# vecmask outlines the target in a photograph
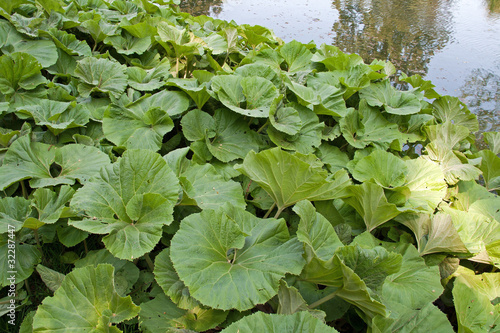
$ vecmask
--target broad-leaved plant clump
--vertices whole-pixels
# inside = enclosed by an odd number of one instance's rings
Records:
[[[16,0],[0,2],[0,272],[2,329],[24,332],[373,332],[497,332],[500,326],[500,197],[500,133],[483,133],[488,149],[476,149],[477,119],[458,98],[437,94],[432,83],[417,76],[396,75],[409,89],[395,89],[396,68],[389,62],[379,60],[367,65],[359,55],[344,53],[335,46],[284,42],[268,29],[179,12],[177,0]],[[9,321],[11,303],[15,303],[15,323]]]

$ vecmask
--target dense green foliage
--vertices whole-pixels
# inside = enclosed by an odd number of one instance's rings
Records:
[[[453,332],[498,332],[500,325],[500,198],[500,133],[484,133],[489,150],[475,149],[476,117],[457,98],[436,94],[431,83],[418,76],[398,76],[410,89],[402,92],[390,85],[396,70],[390,62],[378,61],[366,65],[358,55],[344,53],[334,46],[282,42],[269,29],[180,13],[174,1],[124,0],[21,0],[0,2],[0,244],[1,329],[25,332],[203,332],[209,330],[228,332]],[[16,271],[16,327],[8,322],[10,271]],[[7,250],[15,247],[15,266]]]

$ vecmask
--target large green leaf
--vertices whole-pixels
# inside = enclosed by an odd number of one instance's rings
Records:
[[[429,231],[426,242],[423,247],[419,249],[422,255],[426,254],[442,252],[463,253],[467,253],[468,251],[461,239],[451,220],[451,216],[441,213],[433,215],[428,226]]]
[[[117,324],[125,320],[133,319],[139,312],[140,308],[133,303],[130,296],[122,297],[116,293],[113,282],[114,278],[114,267],[108,264],[102,264],[95,267],[91,266],[75,269],[66,276],[61,285],[56,291],[53,297],[46,297],[38,309],[33,320],[33,332],[47,332],[77,330],[84,332],[121,332],[112,324]]]
[[[30,206],[30,201],[25,199],[21,197],[8,197],[0,199],[0,234],[6,233],[7,231],[11,230],[16,232],[20,230],[26,220],[30,215],[32,210]]]
[[[206,44],[201,38],[195,36],[192,32],[185,29],[181,30],[169,23],[164,21],[157,24],[158,36],[156,39],[164,48],[168,48],[167,53],[170,49],[167,43],[171,44],[174,49],[176,58],[193,56],[195,54],[203,54],[204,50],[203,46]]]
[[[86,57],[79,61],[73,75],[79,79],[78,90],[83,97],[87,97],[94,92],[99,92],[108,93],[117,98],[124,92],[127,85],[127,75],[125,71],[125,67],[116,62],[106,59],[99,59],[92,57]]]
[[[341,131],[343,136],[350,145],[356,148],[361,149],[369,145],[371,145],[384,150],[388,149],[393,141],[402,138],[402,134],[399,130],[397,125],[386,120],[378,110],[367,105],[366,100],[361,100],[359,104],[359,111],[351,108],[347,110],[345,117],[341,118],[339,122]]]
[[[305,199],[313,201],[320,200],[327,200],[340,197],[346,187],[350,182],[346,172],[342,170],[335,174],[333,179],[321,166],[316,164],[316,157],[312,155],[291,154],[284,151],[279,148],[273,148],[258,153],[252,152],[248,153],[243,162],[243,164],[235,166],[236,169],[256,182],[272,197],[280,211],[287,207]],[[289,176],[294,174],[294,178]]]
[[[441,123],[450,122],[456,125],[467,127],[471,132],[475,132],[479,130],[479,126],[478,121],[476,115],[471,113],[465,104],[460,101],[457,97],[446,96],[442,96],[434,101],[432,105],[434,109],[433,114]]]
[[[293,135],[297,134],[302,127],[302,121],[299,114],[298,110],[290,106],[284,107],[273,105],[279,103],[274,103],[270,110],[269,119],[271,124],[276,130],[284,133],[289,135]]]
[[[201,213],[190,215],[181,222],[180,228],[171,241],[171,260],[181,280],[186,284],[192,296],[205,305],[218,309],[226,310],[234,308],[242,311],[266,302],[278,292],[279,281],[286,273],[299,274],[304,264],[302,257],[302,245],[295,238],[291,239],[284,220],[260,219],[240,208],[227,207],[216,210],[205,209]]]
[[[40,264],[38,265],[37,265],[36,269],[45,285],[53,292],[54,292],[59,288],[62,283],[64,279],[65,275]]]
[[[89,114],[86,109],[78,105],[73,104],[69,102],[62,102],[46,99],[39,99],[35,104],[17,107],[17,112],[26,113],[30,115],[34,118],[36,124],[46,126],[54,135],[58,135],[66,129],[85,126],[89,120]]]
[[[17,52],[20,52],[32,55],[42,66],[44,69],[56,63],[58,56],[57,49],[53,42],[49,40],[30,40],[22,39],[17,42],[9,45],[10,52],[3,52],[6,54]],[[5,47],[2,51],[6,51]]]
[[[89,57],[92,55],[91,50],[89,46],[85,40],[81,41],[76,38],[76,36],[65,31],[54,28],[48,29],[48,34],[52,39],[56,46],[65,52],[70,55],[85,56]]]
[[[177,178],[164,160],[157,154],[148,150],[127,150],[119,161],[107,167],[102,169],[99,177],[94,178],[76,192],[71,202],[71,207],[83,216],[83,221],[73,221],[69,224],[88,232],[107,235],[103,238],[104,245],[112,254],[121,259],[133,260],[152,250],[161,238],[163,225],[169,225],[172,221],[173,206],[177,202],[179,187]]]
[[[380,185],[374,183],[366,182],[360,185],[354,185],[347,188],[350,192],[350,196],[342,199],[347,203],[356,209],[356,210],[363,219],[368,230],[371,231],[400,214],[401,212],[396,205],[388,202],[383,189]]]
[[[411,191],[411,195],[408,200],[408,202],[411,206],[426,210],[430,213],[434,211],[440,202],[445,198],[446,194],[447,185],[445,181],[445,177],[438,163],[426,159],[420,156],[416,159],[406,160],[405,163],[408,171],[406,177],[406,181],[404,185]]]
[[[372,106],[377,106],[382,107],[383,105],[385,111],[392,114],[403,115],[414,114],[419,112],[421,107],[419,98],[413,93],[400,91],[391,86],[389,79],[382,82],[373,84],[366,88],[360,91],[360,98],[366,99],[367,103]]]
[[[338,255],[334,255],[332,258],[326,261],[315,258],[306,266],[301,274],[300,279],[307,281],[312,282],[326,286],[334,287],[337,289],[318,301],[317,305],[332,298],[338,297],[360,309],[367,318],[372,318],[377,315],[386,315],[386,307],[370,295],[370,292],[365,283],[352,269],[342,262]],[[312,303],[310,307],[316,306],[316,303]]]
[[[295,103],[288,104],[286,109],[292,108],[297,111],[300,118],[301,127],[300,128],[300,132],[293,135],[286,134],[278,130],[273,126],[268,127],[268,134],[270,138],[276,145],[285,149],[294,150],[303,154],[308,154],[314,152],[315,148],[321,144],[321,134],[324,127],[324,123],[319,123],[319,118],[314,112],[303,106]]]
[[[390,252],[380,246],[369,249],[362,248],[357,245],[352,246],[346,246],[338,248],[337,254],[344,264],[350,268],[361,278],[369,289],[376,290],[382,287],[387,276],[396,273],[400,270],[402,262],[402,257],[399,253]]]
[[[103,121],[103,130],[107,139],[119,146],[125,147],[128,149],[148,149],[154,151],[158,151],[161,147],[163,136],[174,128],[174,124],[166,111],[158,107],[151,108],[144,112],[141,108],[133,107],[128,108],[122,107],[112,107],[105,111]]]
[[[134,263],[126,260],[118,259],[105,249],[101,249],[99,250],[93,250],[88,252],[85,257],[74,262],[75,268],[81,268],[90,265],[95,267],[101,264],[111,264],[114,268],[114,284],[116,292],[120,295],[127,295],[132,289],[134,285],[138,280],[140,276],[140,270]]]
[[[455,331],[444,313],[431,303],[428,303],[420,309],[409,309],[404,304],[400,304],[396,312],[393,312],[390,317],[385,318],[381,316],[376,316],[372,322],[371,333],[378,333],[390,332],[399,333],[419,333],[434,332],[451,333]]]
[[[308,305],[298,290],[294,287],[289,287],[286,282],[282,280],[280,283],[280,287],[278,293],[279,304],[276,313],[281,314],[291,314],[302,311],[309,311]]]
[[[169,70],[170,66],[168,62],[166,62],[159,65],[154,68],[147,70],[143,69],[139,67],[127,67],[128,81],[129,86],[137,90],[142,91],[152,91],[160,88],[164,86],[166,78],[170,76]]]
[[[461,267],[460,274],[455,280],[453,290],[454,301],[457,317],[459,332],[497,332],[500,325],[500,304],[498,301],[500,297],[500,274],[496,273],[484,273],[476,276],[474,272]]]
[[[262,312],[258,312],[244,318],[232,324],[222,331],[221,333],[242,333],[265,332],[271,333],[292,332],[325,333],[333,333],[337,332],[335,329],[326,325],[319,319],[313,316],[308,311],[302,311],[287,315],[277,314],[267,314]]]
[[[201,83],[195,78],[188,78],[184,79],[176,78],[170,78],[167,83],[168,85],[172,85],[177,87],[181,89],[193,99],[199,109],[201,109],[205,103],[209,100],[211,96],[207,91],[207,86],[205,83]]]
[[[402,186],[405,182],[409,169],[403,160],[388,152],[381,150],[374,150],[371,154],[358,161],[352,172],[353,177],[360,182],[365,182],[370,180],[374,180],[379,185],[385,188],[392,188]]]
[[[224,75],[214,77],[211,82],[211,88],[217,95],[220,101],[227,107],[233,111],[246,116],[261,118],[268,118],[270,107],[273,101],[279,94],[275,86],[268,80],[264,78],[255,76],[242,77],[238,76],[230,76]]]
[[[79,144],[67,145],[60,148],[37,142],[30,142],[29,136],[23,136],[13,143],[6,154],[4,159],[4,163],[0,169],[0,189],[4,189],[14,183],[21,180],[31,178],[30,186],[35,188],[63,184],[73,185],[77,179],[80,183],[84,183],[91,177],[97,175],[101,167],[109,164],[109,157],[96,148]],[[60,171],[56,175],[50,168],[54,165],[59,167]]]
[[[479,152],[478,151],[477,156],[482,158],[479,168],[482,172],[483,180],[484,178],[486,188],[490,191],[499,190],[500,188],[500,158],[491,151],[489,150],[483,150]]]
[[[418,309],[436,300],[441,294],[443,290],[440,280],[439,270],[437,266],[428,267],[420,256],[416,248],[410,245],[402,252],[403,258],[401,269],[397,272],[388,276],[385,281],[382,287],[382,298],[385,305],[390,309],[398,310],[399,304],[403,304],[412,309]]]
[[[160,294],[152,300],[141,304],[141,311],[139,315],[139,322],[143,332],[154,333],[177,332],[174,330],[170,331],[169,328],[183,330],[194,330],[197,332],[205,331],[215,327],[219,324],[224,321],[228,313],[224,311],[204,308],[200,307],[195,307],[191,309],[185,310],[178,308],[166,295]]]
[[[35,245],[23,244],[16,241],[15,243],[11,243],[0,246],[0,264],[5,268],[0,271],[0,287],[8,286],[12,283],[17,284],[30,277],[34,270],[37,264],[41,262],[42,258],[42,254]],[[15,258],[12,257],[14,251]],[[14,279],[9,279],[14,275]]]
[[[33,90],[41,84],[48,82],[42,75],[41,72],[42,66],[33,56],[26,53],[13,53],[0,56],[0,92],[6,95],[14,94],[18,89]]]
[[[500,266],[500,223],[489,216],[483,214],[484,209],[479,212],[472,210],[467,212],[443,206],[443,210],[447,213],[451,215],[453,224],[457,231],[460,238],[469,252],[477,256],[470,259],[476,261]],[[498,201],[488,203],[492,210],[498,210]]]
[[[314,257],[325,261],[331,258],[334,254],[337,248],[343,246],[330,222],[325,217],[318,213],[312,204],[306,199],[295,204],[293,210],[300,216],[300,220],[297,232],[297,237],[299,241],[303,242],[305,246],[306,260],[309,263]]]
[[[334,117],[344,117],[347,110],[345,101],[343,96],[345,92],[345,88],[341,84],[334,72],[322,72],[318,73],[315,73],[314,76],[309,76],[307,82],[307,86],[314,89],[314,90],[318,95],[322,103],[314,106],[315,113],[320,114],[330,115]]]
[[[136,54],[140,55],[147,51],[152,44],[149,35],[148,37],[140,38],[133,36],[127,32],[122,32],[122,35],[108,36],[102,41],[106,44],[113,46],[118,53],[126,55]]]
[[[193,164],[185,172],[181,174],[180,181],[183,188],[188,197],[196,202],[196,205],[202,209],[215,209],[227,202],[237,207],[245,208],[246,204],[243,195],[243,191],[240,184],[231,180],[226,180],[216,171],[215,167],[209,164],[201,165]],[[183,199],[182,205],[185,198]]]
[[[66,207],[66,203],[71,199],[75,192],[70,186],[64,185],[59,188],[57,193],[47,188],[39,188],[33,192],[33,207],[38,213],[36,217],[31,217],[26,221],[25,226],[29,225],[46,224],[52,224],[57,222],[63,213],[63,211]]]
[[[355,54],[348,54],[341,51],[338,47],[331,45],[326,44],[322,44],[314,55],[312,61],[316,62],[320,62],[324,64],[330,71],[339,70],[343,70],[357,66],[363,64],[363,59],[359,55]]]
[[[190,295],[189,289],[185,285],[183,281],[182,282],[174,268],[170,258],[170,249],[168,248],[160,252],[155,259],[154,272],[155,278],[158,284],[163,290],[166,295],[181,309],[191,309],[200,305],[200,303]]]
[[[280,47],[279,52],[284,59],[287,65],[288,73],[294,73],[300,71],[308,70],[311,66],[311,62],[312,54],[303,44],[294,40],[294,41],[287,43]]]
[[[456,184],[459,180],[466,181],[478,179],[482,172],[479,168],[472,164],[464,163],[462,159],[458,157],[456,153],[448,148],[444,145],[441,145],[437,142],[432,142],[426,146],[426,152],[429,154],[424,157],[439,163],[444,174],[447,183],[451,185]]]
[[[226,109],[217,109],[214,115],[215,127],[215,137],[205,136],[206,144],[211,154],[221,161],[226,163],[236,159],[243,158],[251,151],[259,151],[262,140],[256,132],[250,129],[246,121],[241,116]]]
[[[499,154],[500,152],[500,132],[483,132],[483,137],[490,149],[494,154]]]
[[[132,103],[124,105],[138,115],[144,115],[151,109],[158,108],[167,113],[171,117],[175,117],[186,111],[189,107],[189,99],[183,92],[164,90],[152,95],[146,95]]]
[[[215,121],[211,115],[198,109],[189,111],[186,115],[184,115],[181,121],[182,129],[184,135],[188,140],[193,141],[204,140],[206,136],[210,138],[214,136],[215,128]]]

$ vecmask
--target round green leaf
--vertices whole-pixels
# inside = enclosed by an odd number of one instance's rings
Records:
[[[91,266],[75,269],[67,275],[52,297],[47,297],[38,308],[33,321],[33,332],[43,332],[66,331],[77,329],[82,332],[120,332],[117,328],[111,325],[134,318],[139,312],[140,308],[133,303],[130,296],[122,297],[117,294],[114,287],[114,267],[108,264],[101,264],[96,267]]]
[[[31,90],[35,88],[39,85],[48,81],[42,76],[41,71],[42,67],[35,57],[26,53],[13,53],[11,54],[6,54],[0,57],[0,92],[4,94],[12,94],[20,88],[27,90]]]
[[[127,86],[127,76],[125,72],[125,67],[116,62],[103,58],[99,59],[92,57],[86,57],[78,62],[77,66],[74,72],[74,76],[78,78],[80,82],[78,86],[78,90],[82,96],[87,97],[94,91],[108,93],[117,98],[122,94]]]
[[[383,106],[386,112],[393,114],[402,115],[414,114],[420,112],[421,107],[419,98],[413,93],[400,91],[391,86],[391,85],[388,79],[383,82],[372,84],[368,87],[360,91],[360,97],[366,99],[367,103],[372,106]]]
[[[228,310],[234,308],[241,311],[252,308],[257,304],[265,303],[278,292],[279,281],[286,273],[299,274],[305,262],[302,256],[302,244],[294,238],[290,239],[285,220],[260,219],[240,208],[226,207],[215,211],[207,209],[198,214],[190,215],[181,222],[180,228],[171,241],[171,259],[180,278],[186,285],[194,298],[198,299],[203,304],[218,309]]]
[[[173,172],[159,154],[146,150],[127,150],[119,161],[103,169],[100,176],[93,179],[87,184],[76,192],[71,202],[71,207],[85,218],[81,221],[71,221],[70,225],[92,233],[109,234],[103,238],[104,245],[112,254],[121,259],[131,260],[151,251],[161,238],[163,225],[169,225],[172,221],[173,207],[177,200],[180,187],[177,179]]]
[[[227,107],[233,111],[246,116],[261,118],[268,118],[270,107],[274,99],[279,96],[279,92],[272,82],[264,78],[255,76],[243,77],[222,75],[224,76],[217,76],[212,79],[211,88],[217,95],[220,101]]]

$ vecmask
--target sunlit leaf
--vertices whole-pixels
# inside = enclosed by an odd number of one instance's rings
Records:
[[[118,328],[111,326],[134,317],[139,313],[140,308],[133,303],[130,296],[122,297],[117,294],[113,285],[114,273],[114,267],[105,263],[96,267],[88,266],[74,270],[66,275],[61,285],[55,292],[53,297],[46,297],[38,309],[33,320],[33,332],[51,332],[57,330],[68,330],[77,327],[82,330],[94,331],[98,332],[111,329],[110,332],[119,332]]]

